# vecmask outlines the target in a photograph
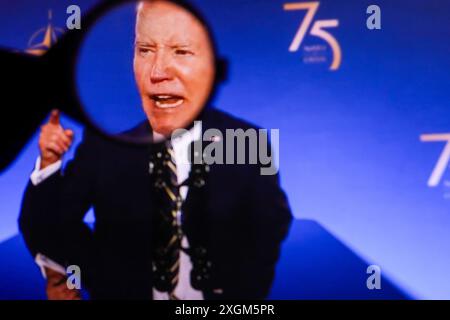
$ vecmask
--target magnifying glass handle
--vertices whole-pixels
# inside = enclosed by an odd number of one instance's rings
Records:
[[[16,157],[48,113],[48,106],[46,106],[46,97],[45,90],[42,85],[45,81],[46,74],[41,71],[41,59],[37,57],[29,56],[28,55],[0,50],[1,89],[0,112],[3,122],[0,126],[0,172],[2,172]]]

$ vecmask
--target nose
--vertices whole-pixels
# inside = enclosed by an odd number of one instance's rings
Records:
[[[153,83],[157,83],[169,80],[173,79],[172,78],[170,64],[170,60],[167,54],[159,50],[155,53],[151,69],[150,76],[150,81]]]

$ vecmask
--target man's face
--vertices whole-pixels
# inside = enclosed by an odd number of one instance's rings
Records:
[[[153,130],[169,137],[173,130],[188,126],[202,110],[211,90],[215,73],[214,56],[207,32],[203,26],[193,15],[182,8],[168,1],[153,1],[151,2],[143,2],[137,13],[134,64],[134,70],[137,86],[141,97],[144,110],[149,120]]]

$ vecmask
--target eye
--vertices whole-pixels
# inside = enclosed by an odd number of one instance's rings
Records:
[[[137,47],[136,49],[139,55],[144,56],[145,56],[154,51],[150,48],[146,47]]]
[[[189,55],[193,55],[193,52],[190,51],[185,49],[176,49],[175,52],[176,55],[180,55],[182,56]]]

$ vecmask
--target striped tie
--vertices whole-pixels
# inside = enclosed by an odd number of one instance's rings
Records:
[[[177,171],[174,153],[172,146],[168,143],[165,150],[166,154],[164,162],[164,166],[169,174],[170,182],[163,185],[163,193],[167,200],[169,210],[163,210],[160,212],[164,215],[162,218],[164,229],[165,229],[163,239],[157,251],[157,255],[154,267],[154,271],[158,273],[158,280],[155,285],[158,290],[168,292],[170,300],[178,300],[173,291],[177,285],[179,276],[180,256],[182,233],[181,227],[179,223],[177,215],[181,207],[182,201],[179,190],[177,178]]]

